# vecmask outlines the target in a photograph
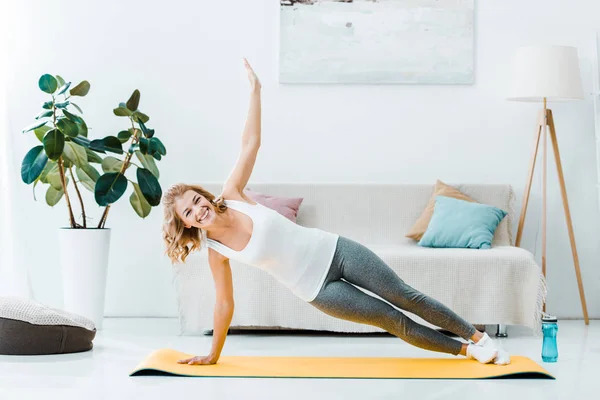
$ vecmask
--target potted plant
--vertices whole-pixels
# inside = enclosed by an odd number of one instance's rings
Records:
[[[69,226],[59,228],[59,253],[63,287],[64,310],[91,318],[99,330],[102,326],[108,259],[110,247],[110,228],[104,228],[111,205],[122,197],[131,182],[132,190],[129,201],[136,213],[143,219],[150,214],[151,208],[160,204],[162,190],[158,181],[159,171],[155,161],[166,155],[166,149],[163,144],[146,125],[150,118],[138,109],[141,93],[136,89],[126,103],[121,103],[112,111],[116,116],[128,118],[128,126],[116,135],[93,140],[88,137],[88,127],[82,116],[83,112],[79,106],[72,101],[73,97],[86,96],[90,88],[89,82],[85,80],[73,87],[61,77],[43,74],[38,81],[39,88],[51,97],[42,104],[42,110],[34,123],[24,129],[22,133],[33,132],[41,143],[27,152],[21,165],[21,177],[24,183],[32,184],[35,198],[35,187],[40,183],[48,185],[45,196],[47,204],[53,207],[64,197],[69,217]],[[79,186],[92,192],[96,203],[104,208],[98,223],[94,226],[90,226]],[[74,190],[81,209],[81,222],[76,218],[73,211],[73,193],[70,189]],[[131,166],[136,166],[135,179],[131,179]],[[141,165],[137,165],[132,159],[135,154]],[[98,171],[92,164],[98,164],[102,171]]]

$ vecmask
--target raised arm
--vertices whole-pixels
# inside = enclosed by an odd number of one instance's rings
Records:
[[[249,110],[242,137],[241,149],[239,157],[233,170],[223,186],[223,194],[229,192],[242,193],[252,173],[260,146],[261,142],[261,84],[249,63],[244,58],[244,63],[247,70],[251,89]]]

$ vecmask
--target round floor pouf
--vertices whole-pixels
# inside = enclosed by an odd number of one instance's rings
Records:
[[[0,297],[0,355],[38,355],[72,353],[87,351],[92,349],[96,331],[94,323],[87,318],[61,310],[47,307],[34,301],[13,297]]]

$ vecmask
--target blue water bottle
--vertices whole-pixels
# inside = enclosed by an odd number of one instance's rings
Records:
[[[557,322],[557,318],[549,315],[544,315],[542,319],[543,342],[542,349],[542,360],[545,362],[556,362],[558,358],[557,338],[558,326]]]

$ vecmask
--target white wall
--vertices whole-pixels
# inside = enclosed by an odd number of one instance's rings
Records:
[[[151,124],[169,151],[159,164],[163,189],[176,181],[204,182],[224,180],[235,162],[247,108],[248,88],[241,58],[247,56],[263,82],[263,143],[252,180],[259,182],[314,181],[431,183],[437,178],[451,182],[510,182],[521,194],[526,178],[538,105],[505,101],[507,64],[516,46],[537,43],[572,45],[579,48],[584,87],[590,93],[594,32],[600,25],[600,4],[593,0],[573,2],[554,1],[481,0],[476,3],[476,84],[465,86],[354,85],[278,85],[278,1],[137,1],[13,0],[9,44],[9,112],[16,172],[27,150],[38,143],[32,134],[21,136],[20,129],[31,122],[44,98],[36,83],[42,73],[59,74],[71,81],[90,80],[92,88],[88,96],[79,102],[94,138],[116,133],[126,125],[125,120],[112,116],[112,108],[137,88],[142,92],[140,108],[151,116]],[[156,207],[146,220],[139,219],[125,198],[112,207],[107,224],[114,232],[108,280],[106,314],[112,316],[176,316],[175,295],[171,285],[170,263],[164,254],[160,233],[162,210]],[[600,317],[599,223],[592,104],[588,93],[586,101],[552,105],[554,112],[590,315]],[[31,187],[16,179],[15,210],[15,252],[22,268],[28,265],[36,299],[54,306],[61,305],[56,229],[69,223],[64,201],[52,209],[45,204],[40,186],[34,203]],[[548,275],[550,290],[547,310],[562,317],[582,316],[555,170],[552,163],[549,167]],[[88,212],[98,220],[100,212],[87,195]]]
[[[12,148],[11,141],[14,135],[9,135],[6,92],[7,78],[7,63],[5,62],[7,53],[7,41],[3,39],[9,32],[8,25],[9,15],[7,3],[0,3],[0,295],[18,296],[28,298],[32,295],[27,277],[27,270],[18,267],[14,261],[13,246],[15,240],[12,229],[14,225],[13,198],[10,194],[13,190],[15,179],[14,175],[18,172],[14,168],[13,153],[7,150]]]

